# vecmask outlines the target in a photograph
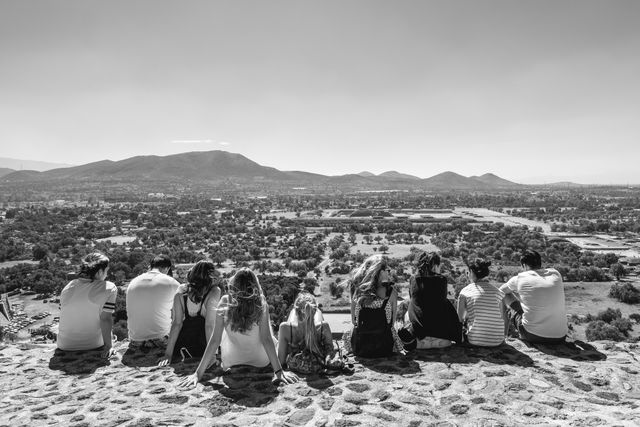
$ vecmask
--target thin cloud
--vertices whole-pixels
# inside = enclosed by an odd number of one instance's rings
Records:
[[[209,139],[205,139],[207,140],[172,140],[171,143],[174,144],[210,144],[215,142]]]
[[[221,141],[220,140],[219,145],[226,146],[232,145],[230,144],[232,143],[225,141]]]

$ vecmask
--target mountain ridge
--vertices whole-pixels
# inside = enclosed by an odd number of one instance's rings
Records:
[[[377,175],[367,172],[331,176],[303,171],[282,171],[272,167],[264,166],[240,154],[220,150],[188,152],[163,156],[151,155],[137,156],[117,161],[103,160],[77,166],[58,168],[42,172],[32,170],[10,171],[4,176],[0,175],[0,181],[7,183],[20,183],[57,181],[115,182],[137,184],[151,181],[196,183],[201,184],[224,182],[256,182],[275,185],[291,185],[303,187],[307,185],[324,185],[336,187],[357,187],[377,189],[418,189],[451,190],[484,190],[518,188],[523,186],[490,173],[480,176],[466,177],[450,170],[424,179],[395,171],[387,171]]]

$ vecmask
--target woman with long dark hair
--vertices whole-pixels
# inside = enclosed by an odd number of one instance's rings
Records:
[[[113,311],[114,313],[117,293],[117,288],[112,282],[106,281],[109,264],[109,258],[99,252],[95,252],[88,255],[83,259],[78,278],[73,280],[65,286],[60,295],[60,302],[61,310],[57,345],[59,349],[68,351],[102,349],[102,357],[109,357],[113,354],[112,343]]]
[[[208,338],[213,333],[216,315],[216,309],[221,296],[221,290],[214,280],[215,274],[215,267],[212,261],[202,260],[196,263],[187,274],[187,284],[179,287],[174,299],[172,314],[172,323],[165,353],[159,362],[160,367],[170,363],[177,356],[185,358],[202,356],[205,350]]]

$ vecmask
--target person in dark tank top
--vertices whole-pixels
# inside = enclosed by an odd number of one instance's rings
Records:
[[[455,308],[447,298],[448,285],[447,280],[440,272],[441,257],[435,252],[422,252],[418,257],[416,265],[417,273],[411,277],[409,290],[410,298],[407,313],[405,317],[405,327],[398,332],[406,350],[425,348],[437,348],[449,346],[453,342],[462,342],[462,327],[457,315]]]

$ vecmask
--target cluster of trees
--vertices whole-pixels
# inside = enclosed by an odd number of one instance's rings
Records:
[[[588,315],[586,320],[590,322],[587,326],[585,333],[587,340],[592,341],[601,340],[626,341],[629,337],[629,332],[634,328],[631,319],[627,318],[623,318],[621,311],[618,309],[607,308],[605,311],[599,312],[597,316]]]
[[[629,283],[625,283],[623,284],[614,284],[610,289],[609,293],[609,297],[614,298],[624,303],[631,304],[635,304],[640,303],[640,291],[636,287]]]

